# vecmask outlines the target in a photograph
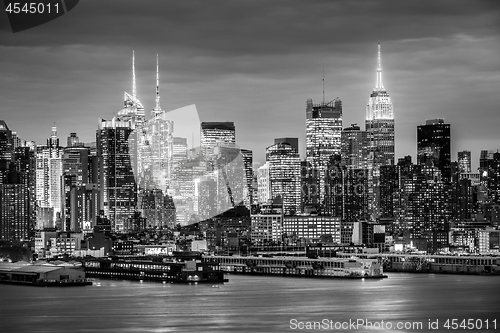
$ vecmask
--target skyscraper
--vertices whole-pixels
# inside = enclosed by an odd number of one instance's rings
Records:
[[[366,112],[365,129],[368,133],[370,143],[369,148],[369,164],[368,183],[369,209],[373,219],[380,215],[379,209],[380,195],[379,189],[380,167],[386,165],[394,165],[395,147],[395,132],[393,106],[389,95],[383,84],[382,76],[381,55],[380,41],[378,44],[378,60],[376,72],[376,83],[368,101]]]
[[[254,189],[253,188],[253,153],[251,150],[241,149],[242,159],[243,157],[244,171],[245,176],[243,193],[244,199],[244,205],[250,208],[253,202]]]
[[[318,190],[320,204],[323,203],[325,195],[325,177],[328,164],[330,157],[341,152],[342,113],[342,101],[338,98],[327,103],[323,100],[320,104],[313,104],[312,99],[308,99],[306,103],[306,160],[310,165],[313,172],[317,172],[317,177],[318,183],[316,187]]]
[[[201,122],[201,149],[203,154],[208,157],[214,154],[214,148],[218,146],[222,146],[235,147],[235,127],[234,122]]]
[[[9,169],[9,164],[13,161],[14,157],[14,147],[12,131],[8,127],[5,121],[0,120],[0,183],[2,183],[2,179],[6,176],[6,173]]]
[[[104,210],[105,217],[111,221],[114,230],[119,231],[126,231],[126,222],[134,213],[137,200],[136,185],[134,177],[133,168],[129,148],[129,136],[135,128],[132,121],[122,121],[115,118],[109,121],[102,119],[101,118],[97,132],[97,148],[100,174],[99,175],[99,182],[101,194],[101,206]]]
[[[77,135],[78,134],[73,132],[69,134],[71,135],[67,137],[67,147],[79,146],[80,144],[79,139]]]
[[[380,165],[394,165],[395,144],[394,137],[394,120],[393,105],[389,95],[383,84],[382,77],[381,55],[380,42],[378,43],[378,60],[376,84],[374,89],[371,94],[366,108],[366,131],[369,132],[371,144],[370,146],[373,153],[373,163],[377,170]]]
[[[37,146],[36,161],[36,182],[37,204],[38,208],[45,209],[49,208],[52,209],[53,215],[49,225],[44,225],[39,218],[38,228],[51,227],[62,227],[56,224],[59,220],[61,212],[62,194],[61,178],[63,174],[63,166],[62,162],[63,152],[63,148],[59,144],[59,139],[57,136],[57,128],[54,123],[52,130],[51,137],[47,139],[47,146]]]
[[[145,120],[145,114],[144,107],[140,101],[137,97],[136,79],[135,72],[135,55],[133,51],[132,68],[133,81],[132,86],[132,95],[124,91],[124,108],[118,112],[118,120],[123,121],[133,121],[136,128],[141,128]]]
[[[341,152],[342,160],[348,169],[364,168],[368,168],[370,160],[368,160],[369,152],[369,144],[370,146],[369,136],[367,131],[363,131],[356,124],[352,124],[351,127],[346,128],[342,131],[341,140]]]
[[[157,55],[156,80],[156,101],[154,109],[151,112],[151,119],[142,124],[142,128],[137,128],[135,132],[138,146],[137,152],[138,174],[140,179],[138,184],[141,189],[159,189],[165,194],[171,186],[171,178],[173,158],[173,146],[174,142],[173,135],[173,121],[168,119],[167,114],[160,106],[160,99],[159,76],[158,57]],[[151,179],[148,184],[144,183],[147,179]]]
[[[257,181],[258,203],[261,204],[267,204],[271,197],[271,191],[269,173],[269,168],[270,166],[268,161],[265,164],[258,168],[257,173]]]
[[[458,152],[458,165],[460,173],[471,173],[471,152],[466,150]]]
[[[300,211],[301,191],[300,192],[301,178],[301,164],[299,155],[295,148],[288,143],[280,143],[267,147],[266,152],[266,160],[269,164],[269,178],[271,194],[271,200],[281,196],[283,207],[284,214],[293,214]]]
[[[444,123],[444,119],[434,119],[430,120],[427,120],[425,125],[421,125],[417,127],[417,161],[419,165],[429,165],[434,166],[441,171],[441,176],[443,181],[449,183],[451,180],[451,154],[450,125]]]
[[[178,137],[173,137],[173,165],[176,166],[180,164],[182,162],[186,161],[188,154],[188,149],[187,140],[186,138]]]

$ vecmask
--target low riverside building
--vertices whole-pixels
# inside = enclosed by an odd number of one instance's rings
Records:
[[[262,205],[260,212],[257,214],[251,214],[251,240],[254,245],[262,245],[274,243],[276,244],[281,242],[283,233],[282,229],[283,225],[283,211],[281,206],[271,203],[267,205]]]
[[[24,263],[0,263],[0,282],[3,283],[26,284],[41,285],[76,284],[86,284],[85,273],[82,267],[66,264],[62,265],[44,264],[36,265]]]
[[[288,238],[307,239],[312,242],[318,242],[322,240],[326,240],[332,243],[341,243],[341,218],[337,217],[313,215],[295,215],[293,216],[285,216],[283,220],[283,232]]]

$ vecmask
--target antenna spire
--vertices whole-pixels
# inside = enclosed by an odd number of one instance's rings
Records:
[[[324,61],[323,63],[323,77],[322,81],[323,85],[323,106],[325,103],[325,76]]]
[[[379,90],[384,90],[384,88],[382,80],[382,75],[381,56],[381,50],[380,41],[378,41],[378,47],[377,72],[377,76],[376,89]]]
[[[137,94],[136,85],[135,66],[135,53],[133,49],[132,69],[133,79],[133,81],[132,94],[135,99]]]
[[[161,110],[160,105],[160,99],[159,82],[159,72],[158,57],[158,53],[157,56],[156,73],[156,103],[155,110]]]

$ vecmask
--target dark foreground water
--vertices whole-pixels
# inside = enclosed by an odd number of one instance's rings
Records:
[[[493,322],[496,318],[496,331],[500,333],[500,277],[396,273],[383,280],[340,280],[270,277],[257,277],[229,275],[230,282],[215,288],[210,285],[193,285],[146,283],[126,281],[100,280],[92,286],[83,287],[57,288],[0,285],[0,332],[175,332],[305,332],[324,331],[347,332],[359,331],[398,332],[447,332],[465,329],[459,327],[453,328],[451,319],[457,319],[456,324],[468,324],[469,332],[476,331],[480,323],[484,330],[488,319],[489,331],[493,331]],[[436,330],[429,329],[429,320],[439,326]],[[372,326],[364,326],[361,320],[372,322]],[[444,328],[447,318],[450,325],[449,329]],[[398,324],[407,328],[397,329]],[[392,330],[387,327],[389,321],[392,326]]]

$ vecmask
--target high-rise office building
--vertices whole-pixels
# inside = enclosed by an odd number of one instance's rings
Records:
[[[389,95],[383,84],[382,75],[381,57],[380,42],[378,43],[378,62],[376,80],[376,85],[370,96],[366,109],[366,123],[365,121],[366,131],[369,133],[374,166],[378,167],[382,165],[394,165],[395,144],[394,131],[394,112],[392,103]]]
[[[84,143],[79,141],[79,136],[78,138],[77,133],[71,132],[67,139],[67,147],[80,147],[84,146]]]
[[[208,158],[214,154],[215,147],[220,146],[235,147],[235,127],[234,122],[201,122],[201,149],[203,154]]]
[[[187,138],[177,137],[173,137],[173,159],[172,157],[174,167],[187,160],[188,155],[188,149]]]
[[[97,184],[86,184],[82,185],[72,186],[69,192],[69,226],[68,231],[80,232],[84,231],[87,232],[91,232],[96,225],[99,217],[100,207],[100,193]]]
[[[269,166],[270,168],[269,162],[267,162],[257,169],[257,182],[258,204],[267,204],[271,197],[271,191],[269,175]]]
[[[288,143],[280,143],[267,147],[266,152],[266,161],[269,162],[269,177],[271,193],[271,200],[281,196],[284,214],[288,215],[292,215],[300,211],[301,207],[301,166],[299,154],[294,147]]]
[[[19,147],[23,146],[21,138],[20,138],[16,132],[12,132],[13,144],[14,149],[15,149]]]
[[[126,221],[133,216],[137,200],[137,190],[129,148],[129,136],[135,128],[133,121],[121,121],[114,118],[109,121],[101,119],[97,133],[97,149],[99,164],[99,186],[101,193],[101,207],[103,207],[105,217],[111,221],[113,229],[117,231],[126,231]]]
[[[471,152],[466,150],[458,152],[458,165],[460,173],[471,173]]]
[[[327,166],[331,156],[335,154],[340,154],[341,150],[342,114],[342,101],[337,98],[329,102],[324,101],[318,104],[313,104],[312,99],[308,99],[306,103],[306,161],[310,163],[311,168],[317,173],[317,186],[320,205],[324,202],[325,188],[325,179]]]
[[[381,166],[381,201],[380,206],[381,216],[394,219],[393,225],[395,238],[399,241],[412,242],[421,250],[428,250],[432,252],[447,247],[447,240],[440,236],[446,235],[449,230],[448,222],[451,218],[450,205],[450,198],[447,198],[447,188],[445,183],[441,180],[439,168],[433,166],[412,164],[411,157],[407,157],[399,160],[396,166]]]
[[[30,147],[26,146],[16,148],[15,153],[15,168],[19,176],[19,183],[27,186],[29,194],[29,216],[30,236],[33,236],[36,224],[36,160],[35,147]]]
[[[34,197],[30,195],[34,189],[34,153],[26,152],[27,156],[23,156],[22,147],[15,149],[17,135],[8,128],[6,121],[0,120],[0,239],[5,240],[28,240],[29,237],[33,230],[34,208]],[[29,147],[25,149],[29,151]]]
[[[62,203],[62,187],[61,181],[63,173],[63,148],[59,144],[59,139],[57,136],[57,127],[53,125],[51,137],[47,139],[47,146],[37,146],[36,161],[36,199],[38,208],[52,208],[53,216],[50,225],[46,225],[39,220],[37,223],[38,228],[42,229],[45,227],[62,227],[58,224],[60,223]]]
[[[339,217],[344,221],[357,221],[366,219],[368,215],[368,195],[367,191],[368,181],[368,176],[367,169],[359,168],[349,168],[343,163],[340,155],[333,155],[328,166],[328,176],[326,180],[326,195],[325,215]]]
[[[0,120],[0,184],[6,176],[7,172],[8,172],[10,163],[14,160],[14,145],[12,131],[8,127],[5,121]]]
[[[349,168],[359,169],[360,168],[367,168],[370,166],[369,155],[369,148],[370,143],[369,136],[367,131],[363,131],[356,124],[352,124],[351,127],[346,128],[342,131],[341,140],[341,154],[343,163]]]
[[[380,167],[384,165],[394,165],[395,149],[395,132],[393,104],[387,91],[384,86],[382,78],[381,53],[380,41],[378,44],[378,60],[376,72],[376,83],[368,101],[366,108],[366,112],[365,129],[368,134],[370,143],[369,148],[368,158],[370,162],[369,168],[368,181],[369,209],[373,219],[381,215],[378,204],[380,200],[380,189],[379,185],[380,173]]]
[[[417,161],[419,165],[427,165],[434,166],[441,171],[441,176],[443,181],[449,183],[451,180],[451,151],[450,126],[449,124],[445,124],[443,119],[434,119],[432,120],[427,120],[425,125],[421,125],[417,127]]]
[[[299,142],[298,138],[275,138],[274,140],[274,144],[284,143],[288,143],[289,144],[295,148],[298,153],[299,151]]]
[[[28,240],[29,235],[32,228],[30,224],[30,195],[28,186],[20,182],[16,171],[11,169],[11,171],[7,177],[6,182],[0,185],[0,239],[5,240]]]
[[[137,97],[136,79],[135,72],[135,55],[133,51],[132,68],[133,81],[132,84],[132,95],[124,91],[124,108],[118,112],[117,119],[121,121],[132,121],[135,128],[141,128],[145,121],[145,114],[144,107],[140,101]]]
[[[160,189],[165,195],[171,187],[171,179],[174,149],[173,148],[174,141],[173,136],[173,121],[168,119],[167,114],[160,106],[160,97],[159,78],[158,57],[157,55],[156,80],[156,101],[154,109],[151,112],[151,119],[144,123],[143,126],[135,131],[138,145],[137,154],[138,170],[138,185],[141,191],[147,190]]]
[[[254,191],[253,186],[253,151],[245,149],[241,149],[242,159],[243,157],[244,171],[244,187],[243,191],[244,201],[244,205],[249,208],[250,208],[253,202]]]
[[[61,210],[62,215],[61,218],[63,224],[62,229],[69,231],[78,231],[70,228],[76,225],[71,223],[71,212],[74,207],[70,206],[77,201],[71,201],[71,191],[73,187],[80,187],[93,182],[94,178],[91,172],[96,171],[90,164],[92,161],[89,147],[85,147],[79,143],[74,144],[63,149],[62,164],[63,164],[62,193],[63,198]],[[81,230],[82,226],[81,224],[78,229]]]
[[[497,153],[493,153],[493,158],[486,161],[487,162],[482,165],[486,167],[485,172],[483,177],[488,192],[488,196],[491,203],[496,205],[500,204],[500,152],[495,152]]]

